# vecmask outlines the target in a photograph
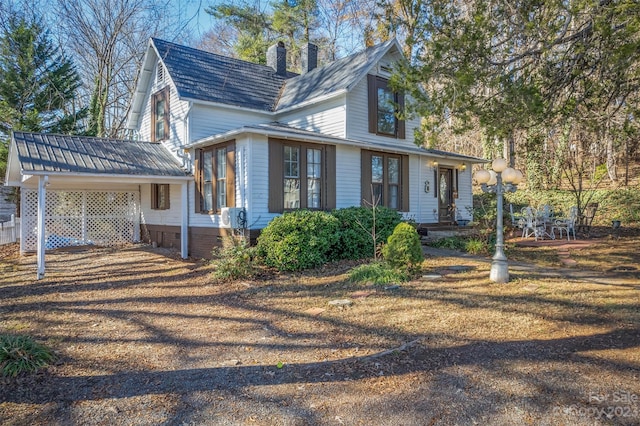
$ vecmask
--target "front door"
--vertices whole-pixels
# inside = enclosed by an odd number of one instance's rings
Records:
[[[455,221],[455,207],[453,199],[453,194],[454,190],[453,185],[453,169],[440,167],[438,170],[438,194],[439,216],[439,223],[445,223],[450,224]]]

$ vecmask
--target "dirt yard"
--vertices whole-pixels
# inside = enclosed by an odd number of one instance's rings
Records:
[[[60,357],[56,364],[34,375],[0,379],[0,425],[77,424],[102,425],[469,425],[547,425],[640,424],[640,274],[637,268],[640,238],[621,238],[592,245],[590,259],[603,250],[616,251],[615,263],[608,261],[608,273],[579,267],[562,268],[513,265],[510,284],[499,285],[488,282],[488,260],[433,251],[427,254],[422,278],[392,289],[351,284],[345,278],[351,264],[345,263],[303,274],[265,274],[260,280],[213,285],[209,277],[212,267],[202,261],[182,261],[172,252],[138,245],[121,249],[88,249],[48,254],[46,279],[35,281],[35,257],[17,257],[5,250],[0,262],[0,333],[26,334],[53,348]],[[340,307],[328,302],[347,298],[354,304]]]

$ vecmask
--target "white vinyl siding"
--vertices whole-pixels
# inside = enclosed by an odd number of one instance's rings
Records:
[[[336,208],[344,208],[361,205],[361,169],[361,151],[358,147],[342,146],[338,146],[336,152]]]
[[[419,127],[421,121],[416,118],[405,121],[405,139],[396,139],[392,137],[378,135],[368,132],[368,100],[367,79],[363,78],[348,94],[346,98],[347,117],[346,136],[347,139],[361,140],[374,143],[379,142],[388,144],[390,141],[394,141],[399,146],[414,147],[414,129]],[[405,103],[410,102],[406,98]]]
[[[345,102],[346,96],[344,95],[292,112],[283,114],[278,116],[277,120],[297,128],[342,138],[346,137],[346,111]]]
[[[160,225],[172,225],[179,226],[181,223],[181,184],[171,184],[169,187],[169,209],[160,210],[151,208],[151,184],[140,184],[141,215],[141,224]]]
[[[234,109],[225,108],[209,105],[194,104],[189,114],[190,136],[190,143],[210,136],[224,133],[244,126],[270,122],[273,121],[273,117],[269,115]]]

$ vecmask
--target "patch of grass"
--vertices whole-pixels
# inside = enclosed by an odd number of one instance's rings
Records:
[[[358,283],[388,284],[408,281],[410,278],[409,272],[396,269],[385,263],[379,262],[361,265],[350,271],[349,276],[349,281]]]
[[[453,236],[455,237],[448,237],[437,240],[429,243],[430,246],[437,248],[462,251],[465,247],[466,241],[463,237]]]
[[[487,252],[487,248],[485,242],[479,239],[472,238],[467,241],[465,245],[465,251],[469,253],[474,255],[483,254]]]
[[[31,338],[27,336],[17,335],[0,335],[0,366],[3,376],[16,377],[18,374],[35,372],[39,368],[44,367],[55,361],[56,357],[52,350],[36,342]]]

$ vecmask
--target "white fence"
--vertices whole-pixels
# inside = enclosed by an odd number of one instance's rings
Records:
[[[15,218],[15,215],[11,215],[11,220],[4,222],[0,222],[0,245],[8,244],[16,242],[20,237],[20,218]]]
[[[140,212],[139,193],[130,191],[46,190],[45,224],[45,246],[46,250],[69,246],[87,245],[113,246],[138,241],[140,230]],[[25,189],[22,193],[22,217],[24,233],[21,239],[21,250],[25,252],[36,251],[37,244],[38,192]]]

